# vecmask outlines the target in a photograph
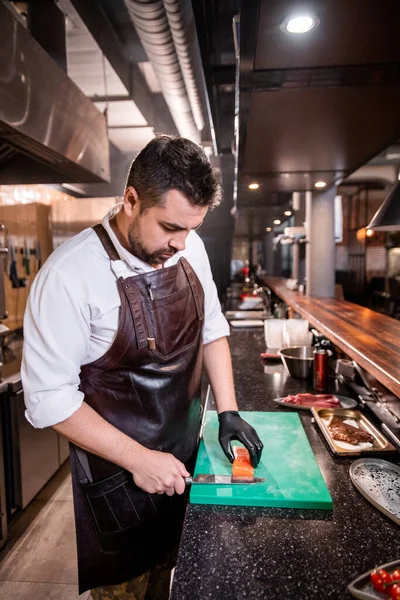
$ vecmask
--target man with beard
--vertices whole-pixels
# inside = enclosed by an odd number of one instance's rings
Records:
[[[51,427],[71,441],[70,451],[77,538],[80,593],[91,588],[93,598],[168,599],[169,580],[183,521],[185,481],[192,469],[200,422],[200,380],[203,363],[212,386],[220,419],[219,441],[228,459],[233,460],[230,440],[239,439],[249,450],[254,467],[258,465],[263,447],[256,433],[238,414],[227,338],[229,328],[222,314],[204,246],[196,232],[208,212],[219,204],[220,190],[215,175],[203,151],[188,139],[160,136],[151,141],[134,160],[129,173],[123,203],[115,206],[98,226],[85,230],[59,247],[45,263],[32,286],[24,322],[24,351],[22,374],[29,423],[36,427]]]

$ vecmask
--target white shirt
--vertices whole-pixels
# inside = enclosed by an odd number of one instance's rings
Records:
[[[123,248],[109,225],[109,219],[120,210],[122,204],[118,204],[110,210],[102,222],[116,247],[121,260],[111,261],[93,228],[86,229],[57,248],[47,260],[33,282],[28,301],[24,319],[24,346],[21,374],[26,406],[26,418],[34,427],[41,428],[57,424],[70,416],[81,406],[85,395],[78,390],[80,367],[101,357],[111,345],[118,328],[120,301],[116,280],[154,270],[152,266],[143,262]],[[182,256],[188,260],[199,278],[205,293],[205,311],[202,335],[204,345],[229,334],[229,326],[222,313],[205,248],[201,238],[192,230],[187,237],[185,250],[177,253],[164,264],[171,267]]]

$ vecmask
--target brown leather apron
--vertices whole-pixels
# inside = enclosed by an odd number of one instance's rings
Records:
[[[147,448],[171,453],[189,467],[196,448],[200,421],[200,386],[202,363],[202,344],[201,337],[204,309],[204,291],[189,262],[182,258],[174,266],[116,280],[121,301],[118,331],[110,348],[102,357],[81,367],[80,387],[88,404],[106,420]],[[153,566],[179,541],[185,506],[184,496],[147,494],[135,485],[131,474],[115,464],[70,445],[78,555],[80,593],[95,587],[117,584],[138,576]],[[111,260],[121,260],[102,224],[94,228]]]

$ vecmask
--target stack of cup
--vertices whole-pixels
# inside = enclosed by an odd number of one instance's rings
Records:
[[[284,333],[285,319],[272,319],[265,319],[264,324],[265,342],[268,349],[274,349],[278,350],[283,347],[284,343]]]
[[[303,319],[298,319],[289,319],[285,321],[285,325],[283,337],[283,341],[286,347],[301,346],[308,346],[312,345],[312,334],[309,330],[309,324],[307,320]]]

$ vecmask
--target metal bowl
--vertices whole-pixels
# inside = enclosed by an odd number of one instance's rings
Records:
[[[310,346],[294,346],[296,347],[283,348],[278,352],[290,375],[297,378],[305,378],[309,377],[313,365],[314,355],[314,349]]]

